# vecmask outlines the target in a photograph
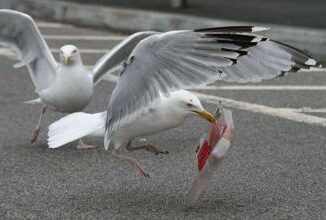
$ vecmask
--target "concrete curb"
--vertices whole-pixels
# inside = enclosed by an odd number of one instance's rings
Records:
[[[192,29],[200,27],[225,26],[230,25],[248,25],[249,23],[208,18],[168,13],[139,10],[108,7],[81,4],[62,1],[26,0],[1,0],[0,5],[1,8],[9,8],[25,12],[35,17],[82,25],[90,26],[100,28],[106,28],[133,32],[143,30],[154,30],[163,31],[179,29]],[[326,63],[326,30],[275,25],[263,24],[256,24],[254,25],[267,26],[271,28],[267,35],[272,38],[295,46],[303,50],[308,51],[323,63]]]

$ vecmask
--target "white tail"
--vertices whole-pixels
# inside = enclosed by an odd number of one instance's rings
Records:
[[[56,148],[86,136],[93,135],[104,135],[104,131],[105,123],[106,112],[91,114],[80,112],[74,113],[60,119],[49,126],[48,137],[48,142],[49,148]]]

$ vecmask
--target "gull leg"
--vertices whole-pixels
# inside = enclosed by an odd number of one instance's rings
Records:
[[[79,139],[77,144],[76,147],[78,149],[91,149],[96,147],[94,145],[90,145],[86,144],[81,140],[83,139]]]
[[[124,160],[130,162],[133,167],[139,172],[139,174],[145,177],[149,178],[150,176],[149,174],[145,169],[137,160],[127,156],[117,154],[116,150],[117,149],[113,150],[112,155],[116,158],[122,160]]]
[[[30,143],[34,143],[37,140],[40,129],[41,124],[43,119],[43,117],[46,111],[46,105],[43,105],[41,110],[41,114],[40,115],[37,123],[34,129],[33,130],[31,138]]]
[[[157,155],[160,154],[167,154],[170,153],[166,150],[160,148],[154,145],[149,144],[140,146],[132,147],[131,146],[129,143],[126,148],[127,150],[132,151],[144,149],[144,150],[148,151]]]

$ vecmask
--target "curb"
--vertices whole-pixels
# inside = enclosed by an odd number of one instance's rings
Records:
[[[107,7],[83,4],[54,0],[1,0],[0,7],[13,9],[25,12],[35,17],[63,22],[67,22],[79,25],[89,26],[99,28],[106,28],[131,32],[143,30],[152,30],[163,31],[181,29],[193,29],[201,27],[223,26],[234,25],[255,25],[266,26],[271,28],[267,34],[271,38],[290,44],[310,53],[318,59],[321,63],[326,63],[326,30],[276,25],[252,23],[248,23],[240,22],[184,15],[149,11],[130,9]]]

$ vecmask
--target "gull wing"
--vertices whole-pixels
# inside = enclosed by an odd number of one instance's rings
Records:
[[[160,94],[167,95],[174,90],[208,84],[218,80],[233,82],[255,82],[280,76],[289,71],[314,66],[318,63],[306,54],[294,48],[252,33],[256,30],[263,30],[263,28],[251,27],[223,27],[188,31],[175,31],[158,34],[149,37],[140,42],[134,49],[126,62],[120,78],[112,94],[109,102],[107,115],[105,145],[108,146],[111,137],[115,130],[120,126],[128,124],[157,104]]]
[[[38,28],[33,20],[29,15],[16,11],[4,9],[0,9],[0,44],[13,48],[20,56],[20,62],[14,65],[15,69],[26,65],[37,91],[47,88],[53,83],[56,77],[56,69],[57,65],[51,53]]]
[[[129,36],[118,44],[111,50],[99,59],[93,68],[93,78],[94,84],[97,84],[102,78],[105,74],[109,74],[112,72],[109,72],[111,69],[120,64],[126,59],[128,58],[128,57],[132,51],[140,41],[154,34],[155,34],[159,32],[149,31],[145,31],[143,32],[138,32],[133,34]]]

